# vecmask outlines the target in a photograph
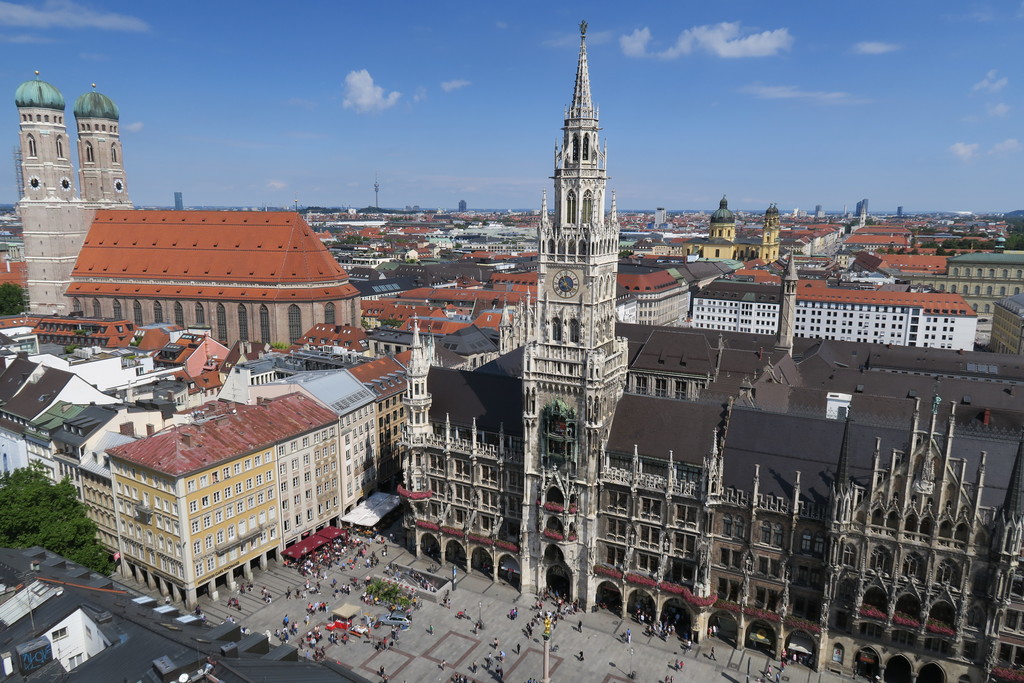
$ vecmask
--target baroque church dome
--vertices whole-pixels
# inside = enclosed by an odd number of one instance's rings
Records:
[[[720,202],[720,208],[713,213],[710,220],[711,223],[731,223],[735,222],[734,214],[728,208],[728,203],[726,198],[724,195]]]
[[[36,71],[36,78],[22,83],[15,92],[15,103],[18,108],[29,107],[46,108],[61,111],[65,110],[65,101],[63,95],[56,87],[49,83],[41,80]]]
[[[84,93],[76,99],[74,106],[74,114],[76,119],[89,118],[96,118],[107,119],[115,121],[119,120],[119,110],[115,103],[107,96],[94,90]]]

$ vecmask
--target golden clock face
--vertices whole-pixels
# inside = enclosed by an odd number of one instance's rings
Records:
[[[568,298],[573,296],[579,291],[579,278],[577,274],[568,270],[563,270],[556,273],[553,286],[555,293],[562,297]]]

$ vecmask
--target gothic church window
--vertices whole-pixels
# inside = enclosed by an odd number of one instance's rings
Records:
[[[582,222],[587,223],[591,223],[593,218],[592,214],[593,212],[593,196],[590,190],[584,192],[582,204]]]
[[[574,191],[570,190],[567,194],[566,199],[566,208],[565,223],[576,223],[577,207],[577,198]]]
[[[325,324],[334,325],[336,324],[336,311],[334,303],[326,303],[324,311],[324,320]]]
[[[118,163],[118,153],[116,145],[111,145],[111,161],[114,163]]]
[[[293,304],[288,307],[288,319],[289,341],[294,342],[301,337],[303,330],[302,331],[301,311],[297,305]]]
[[[82,310],[80,300],[76,298],[72,298],[72,311],[77,312]]]
[[[153,305],[154,318],[154,322],[164,322],[163,313],[163,309],[162,305],[159,301],[155,301]]]
[[[135,325],[139,326],[143,325],[142,305],[140,301],[137,300],[133,302],[133,317]]]
[[[99,299],[94,299],[92,304],[93,310],[93,318],[97,318],[101,317],[101,308]]]
[[[579,162],[579,136],[574,133],[572,144],[572,162]]]
[[[889,573],[890,569],[890,556],[887,550],[881,547],[877,547],[872,551],[871,562],[871,569],[884,573]]]
[[[34,138],[32,135],[27,136],[28,157],[36,157],[37,155],[36,143]]]
[[[85,152],[86,162],[90,163],[94,162],[94,151],[91,143],[87,142],[85,146]]]
[[[259,311],[259,319],[261,339],[264,343],[270,343],[271,340],[269,318],[269,311],[266,305],[261,304]]]
[[[115,299],[113,302],[113,315],[115,319],[120,319],[123,315],[122,305],[119,300]]]
[[[180,302],[174,302],[174,322],[178,325],[184,327],[185,325],[183,307]]]
[[[223,304],[218,303],[215,308],[216,324],[216,334],[219,341],[226,342],[228,338],[226,315],[226,310]]]
[[[197,302],[194,307],[195,317],[195,324],[202,326],[206,324],[205,315],[205,311],[201,303]]]
[[[239,303],[237,311],[238,325],[239,329],[238,336],[240,340],[248,341],[249,339],[248,313],[244,305]]]
[[[842,562],[844,565],[852,567],[856,565],[857,557],[853,544],[846,544],[843,549]]]
[[[64,145],[62,137],[58,136],[56,140],[56,150],[58,158],[63,159],[64,157]]]
[[[583,160],[588,160],[590,155],[589,156],[590,149],[589,136],[584,136],[583,141],[583,157],[582,155]]]
[[[569,322],[569,341],[575,343],[579,343],[580,339],[580,325],[579,321],[575,319],[571,319]]]
[[[562,341],[562,320],[556,317],[552,319],[552,340],[558,342]]]

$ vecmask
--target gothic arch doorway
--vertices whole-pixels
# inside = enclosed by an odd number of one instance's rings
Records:
[[[518,560],[513,555],[505,554],[499,558],[498,573],[498,578],[505,581],[518,590],[521,585],[521,572]]]
[[[661,620],[666,626],[671,625],[675,630],[676,635],[681,638],[689,638],[691,634],[692,620],[690,612],[683,601],[678,598],[667,599],[661,609]]]
[[[441,558],[441,550],[440,545],[436,537],[431,534],[423,534],[420,541],[420,549],[422,554],[435,560],[440,562]]]
[[[936,663],[932,662],[922,667],[917,677],[917,683],[945,683],[946,677],[944,670]]]
[[[798,630],[791,633],[787,639],[786,644],[786,651],[787,657],[791,662],[795,661],[809,667],[814,668],[815,656],[817,649],[815,640],[811,635],[803,631]]]
[[[710,633],[729,644],[735,649],[738,645],[738,625],[734,616],[728,612],[721,611],[711,616],[708,623]]]
[[[596,593],[597,606],[600,608],[605,608],[616,614],[621,615],[622,611],[622,594],[618,587],[614,584],[608,581],[604,581],[598,585]]]
[[[776,650],[777,641],[774,629],[767,622],[761,621],[755,621],[748,627],[745,642],[745,646],[762,652],[770,656],[774,657]]]
[[[465,549],[460,542],[452,540],[447,543],[445,550],[445,561],[461,568],[465,570],[467,557]]]
[[[873,681],[879,672],[879,658],[877,652],[871,648],[863,648],[857,651],[854,662],[854,670],[857,674]]]
[[[560,597],[567,601],[572,601],[572,574],[568,568],[563,564],[557,564],[548,568],[546,575],[546,586],[548,591],[554,596]]]
[[[889,659],[885,667],[884,680],[888,683],[910,683],[913,681],[911,664],[907,658],[901,655],[896,655]]]
[[[639,622],[639,616],[643,614],[643,624],[651,624],[655,617],[655,603],[653,597],[646,591],[639,589],[634,589],[630,595],[627,605],[627,612]]]
[[[489,578],[492,576],[493,564],[493,560],[490,553],[482,547],[477,547],[472,554],[472,561],[471,565],[473,569],[479,571],[485,576]]]

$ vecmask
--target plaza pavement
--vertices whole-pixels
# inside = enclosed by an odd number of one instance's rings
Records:
[[[402,633],[394,648],[378,652],[368,640],[352,638],[347,645],[323,642],[327,656],[375,682],[382,664],[393,682],[447,682],[455,671],[466,675],[476,683],[501,683],[496,674],[484,668],[486,654],[505,650],[504,682],[519,683],[542,677],[542,626],[534,628],[532,640],[522,632],[533,613],[534,595],[522,595],[508,584],[494,583],[481,575],[467,575],[460,569],[456,588],[451,594],[451,610],[425,600],[414,614],[412,627]],[[552,634],[551,683],[631,683],[627,673],[636,671],[635,682],[663,683],[669,675],[678,683],[686,681],[746,683],[760,677],[767,663],[764,655],[752,650],[735,650],[721,640],[704,641],[685,652],[677,638],[644,637],[640,625],[603,611],[576,615],[559,621]],[[308,627],[303,624],[307,602],[326,600],[330,610],[346,602],[358,603],[362,591],[354,588],[351,595],[332,596],[330,580],[337,577],[339,584],[368,576],[380,577],[387,561],[425,571],[433,562],[416,558],[396,544],[388,543],[388,554],[375,569],[360,567],[351,571],[333,567],[325,581],[321,578],[322,593],[285,600],[285,591],[305,584],[296,569],[271,562],[267,570],[254,572],[253,591],[242,595],[222,590],[216,601],[205,595],[199,602],[211,626],[221,623],[229,616],[252,631],[267,633],[276,645],[273,631],[281,626],[284,616],[299,624],[300,636],[317,624],[325,624],[330,612],[311,615]],[[788,666],[779,679],[789,683],[833,683],[842,679],[830,673],[819,673],[800,666]],[[143,593],[154,594],[147,586],[117,577],[120,581]],[[486,628],[474,636],[473,625],[479,614]],[[242,610],[226,607],[228,597],[238,597]],[[264,585],[274,598],[266,605],[259,593]],[[365,613],[379,615],[386,611],[381,607],[366,606]],[[519,607],[519,618],[513,621],[507,617],[511,607]],[[631,645],[621,640],[626,628],[633,630]],[[377,639],[390,633],[385,626],[372,632]],[[455,613],[463,609],[472,619],[456,619]],[[435,573],[444,576],[451,574],[450,565]],[[682,671],[674,668],[677,657],[684,662]],[[498,650],[490,647],[495,636],[500,640]],[[479,665],[475,673],[469,668],[474,661]],[[717,659],[709,659],[712,646]],[[582,632],[576,629],[582,618]]]

